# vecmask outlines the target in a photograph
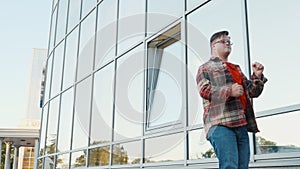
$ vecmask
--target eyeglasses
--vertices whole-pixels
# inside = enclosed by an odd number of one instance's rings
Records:
[[[233,43],[229,40],[218,40],[220,41],[216,41],[214,44],[218,43],[227,44],[228,42],[229,45],[233,45]]]

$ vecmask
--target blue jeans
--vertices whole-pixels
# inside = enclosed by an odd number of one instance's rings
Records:
[[[214,126],[212,127],[211,127],[208,133],[208,138],[210,142],[213,147],[217,157],[219,161],[219,169],[248,169],[248,168],[250,157],[249,139],[247,130],[246,126],[231,128],[223,126]]]

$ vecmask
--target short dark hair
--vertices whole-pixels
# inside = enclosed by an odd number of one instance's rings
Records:
[[[210,41],[210,45],[212,45],[213,41],[216,39],[221,37],[225,35],[228,36],[229,34],[229,32],[227,31],[220,31],[215,33],[211,36]]]

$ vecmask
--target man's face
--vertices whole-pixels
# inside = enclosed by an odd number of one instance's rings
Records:
[[[227,57],[230,54],[231,50],[231,44],[230,37],[226,35],[225,35],[221,37],[216,39],[213,43],[212,46],[212,50],[216,50],[215,51],[219,56],[223,56]]]

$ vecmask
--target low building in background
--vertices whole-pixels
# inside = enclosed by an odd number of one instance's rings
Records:
[[[30,77],[28,83],[28,91],[25,117],[22,120],[17,128],[4,128],[0,129],[0,141],[1,149],[5,149],[5,159],[1,159],[1,166],[5,169],[10,169],[11,165],[15,169],[33,169],[35,165],[35,158],[37,158],[37,150],[38,142],[40,127],[40,121],[41,107],[44,89],[45,70],[45,66],[47,55],[47,49],[43,49],[34,48],[32,51],[32,55],[30,69]]]

